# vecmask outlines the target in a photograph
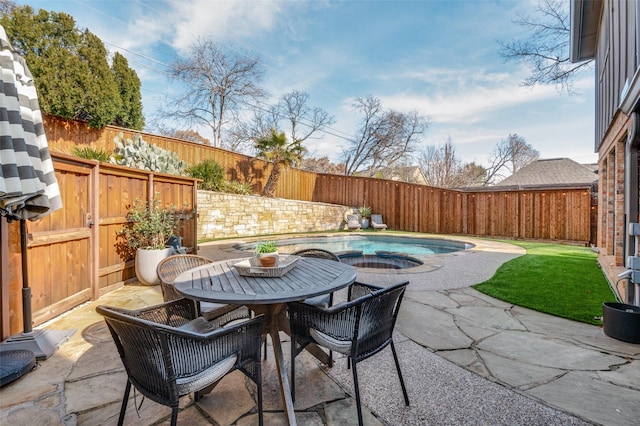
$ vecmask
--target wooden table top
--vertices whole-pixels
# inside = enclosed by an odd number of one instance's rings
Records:
[[[303,257],[298,260],[293,268],[282,277],[253,277],[240,275],[233,265],[245,259],[234,259],[217,262],[186,271],[178,276],[175,281],[175,288],[187,297],[196,300],[208,302],[234,304],[262,304],[283,303],[300,300],[334,291],[346,287],[356,280],[356,270],[351,266],[331,260]]]

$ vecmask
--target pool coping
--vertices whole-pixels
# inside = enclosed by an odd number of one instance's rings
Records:
[[[272,240],[282,240],[294,238],[313,237],[342,237],[348,235],[359,235],[363,236],[380,235],[396,236],[410,238],[426,238],[460,242],[473,245],[473,247],[450,253],[440,253],[428,255],[407,255],[422,261],[423,265],[405,269],[356,268],[361,272],[391,275],[396,274],[415,274],[433,271],[442,267],[441,259],[447,257],[465,255],[475,252],[493,249],[491,242],[476,237],[423,233],[395,232],[388,230],[373,233],[353,231],[322,233],[300,233],[236,238],[212,241],[198,244],[199,247],[206,247],[217,246],[223,258],[230,258],[247,257],[247,252],[236,250],[235,246],[267,239]]]

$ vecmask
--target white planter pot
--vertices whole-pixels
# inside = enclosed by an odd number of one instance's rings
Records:
[[[145,285],[158,285],[160,282],[156,270],[159,263],[165,258],[174,254],[174,250],[171,246],[164,249],[138,249],[136,253],[135,262],[135,268],[136,276],[139,282]]]

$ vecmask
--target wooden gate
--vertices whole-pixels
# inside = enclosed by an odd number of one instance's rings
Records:
[[[37,221],[26,221],[27,233],[27,274],[32,296],[31,305],[33,324],[40,324],[92,298],[95,279],[92,273],[95,254],[95,237],[91,222],[94,202],[91,195],[95,193],[92,182],[94,164],[66,161],[62,158],[54,158],[54,166],[63,201],[63,208]],[[19,221],[3,225],[3,234],[7,234],[7,260],[6,279],[10,284],[7,292],[2,292],[2,320],[3,338],[9,329],[15,334],[18,323],[22,325],[22,280]]]
[[[128,206],[137,198],[149,201],[158,193],[164,203],[184,207],[190,213],[195,213],[196,197],[196,179],[180,176],[165,175],[52,153],[54,167],[64,207],[37,221],[26,222],[28,237],[27,251],[28,263],[28,279],[32,295],[31,305],[33,326],[37,326],[50,319],[135,279],[133,261],[119,258],[115,246],[116,234],[126,221]],[[0,298],[2,339],[22,331],[23,318],[22,307],[22,280],[19,221],[8,223],[3,217],[0,221]],[[195,214],[179,229],[185,246],[195,251],[197,242],[197,218]]]

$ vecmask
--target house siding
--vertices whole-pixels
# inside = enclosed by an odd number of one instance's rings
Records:
[[[633,239],[627,235],[628,223],[633,222],[640,222],[638,204],[640,189],[638,182],[638,173],[631,173],[624,166],[636,169],[638,142],[633,118],[638,112],[627,115],[620,109],[623,93],[639,70],[638,43],[640,36],[637,22],[639,2],[623,0],[605,0],[600,15],[595,56],[595,150],[599,156],[598,166],[599,172],[599,201],[597,246],[599,250],[599,260],[603,270],[622,300],[628,300],[628,289],[623,285],[618,285],[617,274],[625,269],[626,257],[635,254],[636,248]]]
[[[601,144],[605,142],[607,133],[620,104],[622,92],[627,81],[631,81],[638,67],[636,25],[635,21],[637,2],[624,0],[605,1],[602,15],[597,46],[595,75],[596,81],[596,117],[595,134],[596,152],[601,150]]]

